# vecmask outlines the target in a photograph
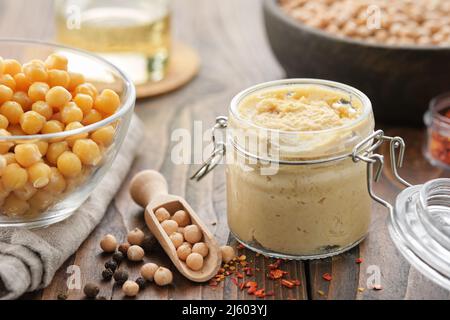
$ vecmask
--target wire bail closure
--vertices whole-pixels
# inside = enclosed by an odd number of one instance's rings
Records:
[[[220,116],[216,118],[216,122],[211,131],[211,139],[213,143],[213,150],[211,155],[202,165],[190,178],[191,180],[194,179],[197,181],[199,181],[210,172],[219,164],[226,152],[226,145],[224,141],[217,141],[215,133],[219,129],[225,129],[228,124],[228,118],[225,116]]]

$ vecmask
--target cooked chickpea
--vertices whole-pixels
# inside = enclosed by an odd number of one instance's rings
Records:
[[[94,103],[93,99],[90,95],[79,93],[73,98],[73,100],[76,104],[82,111],[84,115],[88,115],[88,113],[92,110],[93,104]]]
[[[0,177],[3,174],[4,170],[8,164],[8,162],[5,156],[1,155],[0,156]]]
[[[22,216],[30,209],[30,205],[25,201],[19,198],[14,194],[10,194],[5,200],[2,206],[1,211],[5,214],[10,217],[15,217]]]
[[[195,243],[192,248],[192,252],[198,253],[203,256],[201,257],[205,257],[208,255],[209,251],[209,249],[206,243],[202,242],[197,242],[199,243]]]
[[[46,118],[40,114],[34,111],[28,111],[21,115],[20,120],[20,125],[23,131],[27,134],[35,134],[39,133],[42,129],[46,121]]]
[[[9,123],[8,119],[3,115],[0,114],[0,129],[6,129],[8,127]]]
[[[116,112],[120,105],[120,99],[116,92],[113,92],[115,91],[108,89],[104,89],[101,93],[96,99],[94,104],[94,108],[101,112],[105,114],[110,115]]]
[[[18,103],[14,101],[8,101],[4,103],[3,103],[0,108],[0,114],[4,115],[8,120],[10,124],[19,124],[20,120],[21,117],[24,112],[21,105]]]
[[[68,59],[64,56],[60,54],[54,53],[50,55],[49,55],[45,61],[45,67],[51,70],[52,69],[63,70],[67,70],[68,66]]]
[[[175,212],[171,219],[177,222],[180,227],[184,227],[190,224],[191,223],[189,215],[186,211],[182,210],[178,210],[180,211]]]
[[[178,227],[178,225],[175,221],[171,220],[166,220],[162,222],[161,221],[161,226],[166,233],[166,234],[170,236],[173,233],[177,231]]]
[[[1,85],[0,83],[0,104],[4,104],[3,103],[12,99],[14,93],[12,89],[4,85]]]
[[[155,272],[160,267],[154,263],[146,263],[141,267],[140,272],[141,276],[145,279],[149,281],[153,281]]]
[[[89,125],[97,122],[102,120],[103,118],[100,112],[94,109],[91,109],[84,117],[82,121],[82,124],[85,125]]]
[[[23,65],[23,72],[29,80],[29,81],[34,82],[46,82],[48,78],[48,75],[44,65],[40,62],[36,60],[34,60],[30,62]]]
[[[35,82],[29,86],[28,91],[28,95],[29,97],[33,102],[46,100],[45,99],[45,97],[50,88],[48,84],[44,82]]]
[[[126,280],[128,281],[125,281],[122,287],[122,290],[125,295],[129,297],[135,297],[139,292],[139,286],[136,282],[131,280]]]
[[[14,101],[20,104],[24,112],[25,111],[29,111],[33,102],[32,101],[28,96],[26,92],[25,92],[18,91],[13,94],[12,101]]]
[[[14,75],[14,79],[16,83],[16,90],[26,92],[28,92],[28,90],[32,83],[31,82],[26,76],[24,73],[21,72]]]
[[[68,88],[70,84],[70,77],[68,73],[66,71],[62,70],[53,69],[48,71],[48,83],[51,87],[60,86],[66,88]]]
[[[186,259],[186,265],[191,269],[195,271],[196,271],[200,270],[203,266],[203,256],[198,253],[192,252]]]
[[[186,240],[187,241],[192,244],[199,242],[202,238],[203,235],[200,229],[197,225],[189,225],[184,228],[184,237]]]
[[[15,163],[7,165],[3,172],[2,177],[2,182],[5,189],[10,190],[15,190],[20,189],[24,187],[28,180],[28,175],[27,171]]]
[[[132,245],[141,245],[145,237],[145,236],[144,232],[140,229],[138,228],[136,228],[128,232],[127,237],[127,241]]]
[[[73,102],[70,102],[63,106],[60,112],[61,114],[61,120],[64,124],[68,124],[74,122],[81,122],[83,119],[83,113],[81,109]]]
[[[5,141],[4,142],[0,142],[0,154],[4,154],[8,153],[8,152],[14,144],[13,142]],[[4,137],[11,136],[11,133],[8,131],[4,129],[0,129],[0,137]]]
[[[58,162],[57,161],[58,157],[64,153],[64,152],[69,150],[68,142],[64,141],[59,141],[61,142],[55,142],[50,144],[47,151],[46,158],[48,162],[54,165]]]
[[[33,197],[37,191],[37,190],[32,184],[28,182],[22,188],[14,190],[14,194],[20,199],[26,201]]]
[[[102,238],[100,242],[100,246],[103,251],[107,253],[111,253],[115,251],[117,247],[117,241],[115,237],[111,234],[107,234]]]
[[[35,143],[38,147],[40,154],[41,152],[41,156],[45,156],[48,150],[48,146],[49,146],[48,142],[41,140],[36,142]]]
[[[81,133],[79,134],[75,134],[68,137],[67,136],[66,140],[71,148],[78,139],[84,139],[88,137],[89,133]],[[66,125],[65,130],[66,131],[74,130],[77,129],[85,127],[79,122],[73,122]]]
[[[51,171],[49,183],[42,190],[47,191],[54,194],[59,194],[65,191],[67,184],[63,176],[56,167],[50,167]]]
[[[15,158],[15,154],[11,152],[7,153],[6,153],[2,155],[5,158],[7,162],[7,164],[16,163],[17,163],[16,159]]]
[[[69,91],[63,87],[59,86],[57,86],[48,90],[45,97],[45,100],[51,108],[61,108],[67,104],[72,98],[72,97]]]
[[[51,171],[50,167],[46,164],[42,162],[38,162],[28,167],[27,172],[28,172],[29,182],[32,183],[33,187],[37,188],[41,188],[46,186],[49,183],[51,175]]]
[[[38,190],[35,194],[35,195],[31,197],[28,201],[28,202],[33,209],[41,211],[46,209],[53,203],[54,199],[52,194],[47,192],[43,190]]]
[[[157,219],[160,223],[166,220],[170,219],[170,213],[164,207],[160,207],[162,208],[158,208],[155,212],[155,215]]]
[[[183,244],[177,248],[177,255],[181,261],[186,261],[187,257],[192,253],[192,249],[190,246],[190,245]]]
[[[35,144],[30,143],[26,143],[24,144],[20,144],[16,146],[14,150],[15,154],[16,161],[22,166],[24,167],[28,167],[32,165],[41,160],[42,156],[37,145]]]
[[[110,146],[114,139],[115,130],[113,126],[110,125],[99,129],[92,133],[91,138],[97,143],[105,147]]]
[[[182,234],[177,232],[173,232],[169,237],[171,241],[175,247],[176,248],[177,248],[183,244],[184,240],[184,238]]]
[[[26,134],[22,129],[19,123],[15,125],[11,125],[6,129],[10,132],[12,136],[19,136],[26,135]]]
[[[80,139],[75,141],[72,150],[79,158],[84,165],[93,166],[97,165],[101,159],[101,154],[100,149],[94,141],[90,139]]]
[[[235,252],[233,247],[225,245],[220,247],[222,259],[223,263],[227,263],[231,261],[234,257],[235,259]]]
[[[22,66],[17,60],[13,59],[6,59],[3,61],[4,67],[3,73],[9,74],[13,76],[21,72],[22,72]]]
[[[89,95],[95,100],[98,94],[98,92],[95,86],[90,83],[84,83],[79,85],[78,85],[75,90],[75,94],[81,93]]]
[[[5,75],[0,75],[0,84],[3,85],[4,85],[10,88],[14,91],[16,88],[16,83],[14,79],[11,75],[7,74],[3,74]]]
[[[73,91],[77,88],[76,87],[84,83],[85,81],[84,75],[79,73],[72,72],[68,72],[70,79],[69,87],[67,88],[71,91]]]
[[[50,120],[53,114],[53,109],[44,101],[38,101],[34,103],[33,102],[31,109],[33,111],[38,113],[44,117],[47,121]]]
[[[168,285],[172,283],[173,279],[173,275],[171,271],[169,269],[162,267],[160,267],[155,271],[154,276],[154,281],[157,285],[162,286]]]
[[[80,160],[77,155],[69,151],[65,151],[58,157],[57,162],[57,166],[58,170],[62,173],[63,176],[68,177],[74,177],[78,175],[81,171],[82,169],[82,164]]]
[[[64,124],[61,122],[57,120],[49,120],[49,121],[45,123],[41,131],[44,134],[48,134],[60,132],[64,131]]]
[[[127,252],[127,256],[130,261],[135,261],[135,262],[139,261],[143,261],[142,260],[145,254],[144,250],[139,246],[137,245],[131,245],[128,250]]]

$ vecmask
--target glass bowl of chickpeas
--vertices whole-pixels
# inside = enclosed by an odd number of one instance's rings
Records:
[[[57,45],[28,40],[0,39],[0,227],[43,227],[66,219],[86,200],[110,167],[123,141],[129,126],[135,103],[135,89],[130,79],[120,70],[104,59],[83,51]]]

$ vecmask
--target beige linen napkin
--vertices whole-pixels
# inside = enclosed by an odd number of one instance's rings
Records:
[[[123,181],[142,143],[144,135],[143,124],[137,117],[133,116],[128,133],[118,155],[110,169],[85,203],[69,218],[61,222],[42,229],[30,230],[19,228],[6,228],[0,229],[0,299],[14,299],[27,292],[48,286],[57,270],[79,247],[97,225],[103,217],[109,204]]]

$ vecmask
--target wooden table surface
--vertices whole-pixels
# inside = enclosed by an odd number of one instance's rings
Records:
[[[208,224],[220,243],[232,242],[226,222],[225,181],[223,166],[218,168],[199,183],[190,181],[189,177],[198,166],[192,165],[174,165],[170,159],[172,146],[171,131],[177,128],[192,129],[194,120],[202,120],[203,131],[210,127],[216,116],[226,114],[229,101],[239,91],[251,85],[265,81],[283,78],[283,73],[271,53],[264,34],[260,2],[256,0],[174,0],[174,37],[198,49],[202,64],[200,73],[189,85],[171,94],[137,102],[136,112],[146,124],[147,135],[142,155],[135,161],[130,177],[140,169],[149,168],[160,170],[168,179],[171,192],[184,197]],[[387,212],[382,206],[373,203],[373,221],[368,238],[359,246],[344,254],[332,258],[307,262],[283,262],[282,268],[290,272],[290,276],[301,280],[301,285],[292,289],[281,287],[279,283],[266,278],[265,273],[271,261],[246,250],[241,250],[251,265],[260,269],[255,278],[268,291],[274,290],[274,295],[265,299],[450,299],[450,293],[428,280],[406,262],[391,242],[386,226]],[[111,283],[100,282],[100,274],[104,263],[108,258],[100,254],[99,240],[105,233],[112,233],[123,239],[129,229],[137,226],[143,228],[142,210],[132,202],[127,192],[128,179],[107,211],[103,221],[72,257],[61,268],[48,288],[23,296],[28,299],[55,299],[59,293],[66,293],[69,299],[78,299],[84,297],[80,290],[66,290],[67,267],[74,264],[80,266],[83,283],[92,281],[101,283],[101,295],[109,299],[123,299],[122,291]],[[51,0],[0,0],[0,37],[22,37],[47,40],[53,40],[53,10]],[[174,286],[160,288],[152,284],[139,294],[139,299],[257,299],[239,290],[229,278],[215,289],[207,284],[193,284],[175,272]],[[423,130],[385,127],[387,134],[404,136],[407,146],[406,165],[400,174],[413,183],[421,183],[429,179],[450,174],[430,166],[422,156]],[[386,168],[380,183],[376,185],[376,192],[392,202],[402,187],[391,178],[390,170]],[[372,266],[377,266],[381,272],[382,290],[368,289],[366,285],[373,271]],[[146,257],[146,261],[154,261],[173,268],[162,251],[156,248],[154,253]],[[139,265],[127,264],[132,278],[138,277]],[[329,282],[322,279],[323,273],[330,273],[333,279]],[[355,264],[355,258],[363,258],[362,264]]]

